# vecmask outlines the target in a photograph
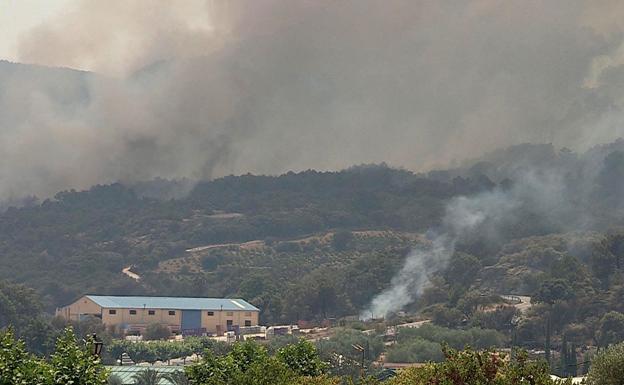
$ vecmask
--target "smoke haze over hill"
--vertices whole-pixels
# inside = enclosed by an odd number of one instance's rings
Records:
[[[420,171],[475,157],[499,147],[526,142],[550,143],[580,149],[624,135],[621,125],[624,91],[619,86],[624,72],[623,7],[615,2],[554,1],[550,2],[496,2],[487,0],[466,2],[376,1],[192,1],[154,5],[147,1],[116,1],[98,2],[78,0],[67,4],[67,11],[24,33],[15,45],[19,62],[91,70],[96,74],[0,63],[0,150],[4,156],[0,171],[0,200],[28,194],[46,196],[66,188],[84,188],[97,183],[178,177],[207,178],[233,173],[277,173],[292,169],[336,169],[359,163],[386,162]]]

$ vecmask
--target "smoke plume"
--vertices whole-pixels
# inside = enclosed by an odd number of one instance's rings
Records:
[[[353,164],[379,162],[421,170],[476,156],[502,146],[525,142],[548,142],[579,149],[620,136],[624,91],[619,85],[624,73],[623,7],[617,2],[550,1],[546,2],[502,2],[486,0],[459,2],[396,0],[299,1],[279,0],[203,0],[171,2],[70,0],[65,12],[23,34],[17,43],[17,56],[20,62],[93,71],[86,73],[0,63],[0,199],[33,194],[48,196],[63,188],[85,188],[96,183],[162,178],[209,178],[234,173],[277,173],[289,170],[345,168]]]
[[[527,216],[532,216],[529,225],[538,230],[544,221],[553,226],[559,226],[560,230],[579,228],[585,223],[581,215],[583,208],[573,202],[564,180],[565,167],[554,167],[538,171],[530,170],[518,175],[514,185],[508,188],[499,187],[469,197],[463,196],[452,199],[447,205],[444,218],[440,228],[428,231],[430,243],[412,251],[406,258],[402,267],[392,280],[388,288],[372,299],[369,308],[361,313],[361,318],[383,317],[392,312],[396,312],[415,302],[429,283],[432,276],[443,271],[447,266],[456,249],[456,245],[471,239],[479,238],[490,244],[499,243],[504,237],[505,229],[511,227],[517,236],[520,232],[519,225],[527,223]],[[574,217],[577,221],[567,221],[569,217]]]

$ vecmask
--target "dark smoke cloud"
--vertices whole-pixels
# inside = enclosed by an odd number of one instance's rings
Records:
[[[580,149],[621,135],[624,68],[624,49],[620,19],[624,9],[615,2],[548,1],[415,1],[411,0],[293,1],[288,0],[147,2],[79,0],[68,6],[67,12],[22,36],[19,46],[21,62],[89,69],[104,75],[70,74],[62,71],[22,70],[0,77],[0,150],[4,156],[0,172],[0,198],[29,194],[47,195],[64,188],[83,188],[95,183],[167,177],[209,178],[230,173],[276,173],[291,169],[336,169],[359,163],[382,162],[421,170],[473,157],[501,146],[525,142],[548,142]]]

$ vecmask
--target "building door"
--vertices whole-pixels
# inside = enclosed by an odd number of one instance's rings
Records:
[[[184,330],[196,330],[201,328],[201,310],[182,310],[181,329]]]

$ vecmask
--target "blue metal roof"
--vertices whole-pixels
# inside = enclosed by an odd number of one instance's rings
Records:
[[[161,297],[139,296],[112,296],[89,295],[85,296],[104,308],[127,308],[140,309],[144,308],[155,309],[188,310],[215,310],[238,311],[242,310],[249,311],[260,311],[256,307],[241,299],[196,298],[182,297]]]

